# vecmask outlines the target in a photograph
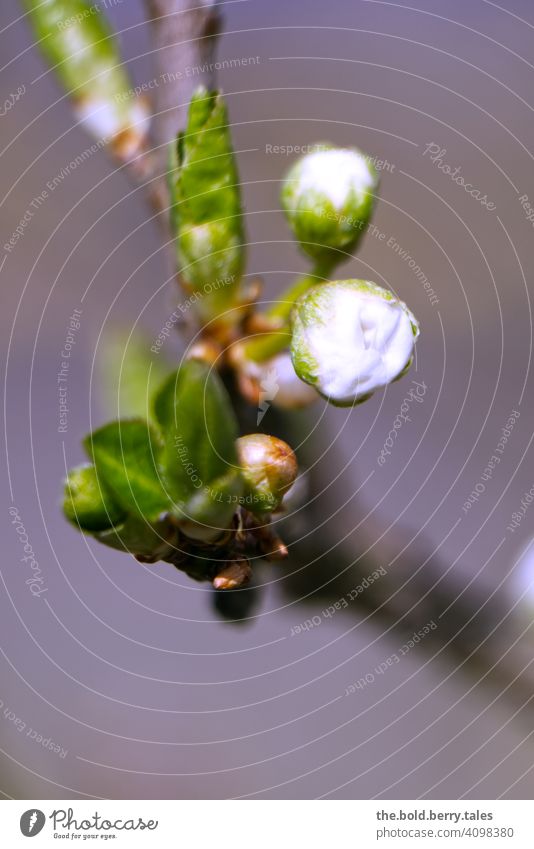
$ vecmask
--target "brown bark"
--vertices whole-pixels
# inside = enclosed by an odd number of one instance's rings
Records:
[[[209,88],[214,86],[214,75],[210,66],[213,62],[215,46],[221,23],[217,0],[145,0],[145,5],[150,23],[153,52],[154,75],[160,83],[153,91],[153,141],[159,148],[157,155],[158,172],[162,173],[166,167],[166,146],[184,125],[188,103],[195,88],[202,84]]]

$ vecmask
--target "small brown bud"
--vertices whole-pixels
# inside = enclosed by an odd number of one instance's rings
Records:
[[[279,537],[273,537],[269,544],[265,544],[262,546],[265,558],[270,561],[280,561],[286,559],[289,553],[287,547]]]
[[[236,444],[240,463],[250,504],[246,502],[250,510],[255,513],[271,512],[277,509],[286,491],[291,487],[298,473],[298,468],[295,454],[287,443],[275,437],[257,433],[244,436],[238,439]]]
[[[206,362],[215,366],[220,359],[222,350],[220,346],[211,340],[206,338],[200,338],[187,350],[187,359],[198,359]]]
[[[239,588],[249,582],[252,574],[252,569],[249,562],[246,558],[240,558],[235,560],[227,562],[221,571],[217,574],[213,580],[213,585],[216,590],[227,590]]]
[[[239,392],[246,401],[253,406],[258,406],[260,398],[260,389],[259,384],[256,378],[248,375],[242,371],[237,372]]]

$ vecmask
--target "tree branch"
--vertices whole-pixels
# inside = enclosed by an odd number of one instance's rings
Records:
[[[221,25],[221,17],[218,10],[218,0],[145,0],[145,6],[150,23],[154,55],[154,68],[159,84],[153,91],[154,130],[153,134],[154,142],[159,148],[157,155],[157,173],[163,174],[167,166],[166,147],[185,123],[185,116],[192,91],[202,83],[208,88],[214,85],[213,72],[210,68],[217,38]]]

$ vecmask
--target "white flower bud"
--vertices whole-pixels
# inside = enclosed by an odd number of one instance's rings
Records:
[[[414,343],[419,334],[418,322],[408,308],[390,292],[371,282],[360,280],[348,280],[316,285],[297,301],[292,316],[293,328],[291,355],[295,370],[300,379],[311,385],[330,402],[339,406],[349,406],[366,400],[378,389],[401,377],[411,365]]]
[[[281,200],[288,220],[303,250],[318,261],[340,262],[339,250],[347,251],[355,247],[362,235],[371,216],[378,178],[375,168],[362,153],[356,149],[327,148],[308,154],[300,159],[290,170],[283,185]]]

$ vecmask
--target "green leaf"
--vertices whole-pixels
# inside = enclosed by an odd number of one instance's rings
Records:
[[[183,513],[187,518],[181,522],[183,533],[191,537],[205,541],[217,538],[230,524],[234,514],[240,502],[244,487],[244,483],[241,474],[238,470],[232,470],[225,475],[206,485],[191,497],[183,509]]]
[[[134,417],[153,418],[153,397],[173,368],[160,345],[156,346],[153,338],[136,329],[134,334],[127,326],[112,326],[103,333],[99,343],[96,357],[97,383],[103,406],[110,417],[125,418]],[[162,337],[165,342],[167,337]],[[156,353],[151,348],[156,348]]]
[[[150,523],[141,516],[129,516],[123,523],[107,530],[92,534],[99,542],[117,550],[122,551],[154,561],[162,559],[175,548],[172,541],[173,537],[167,518],[164,516],[161,521]]]
[[[237,423],[228,395],[216,371],[207,364],[198,360],[188,360],[165,383],[155,399],[154,408],[164,440],[164,447],[161,460],[165,482],[174,501],[179,515],[188,517],[187,505],[200,491],[210,487],[220,478],[225,479],[228,474],[238,469],[235,442],[238,434]]]
[[[94,466],[86,464],[70,470],[65,483],[63,508],[66,518],[74,525],[87,532],[103,531],[124,520],[125,512],[115,500],[112,493],[102,480],[98,479]]]
[[[149,520],[155,520],[162,513],[169,509],[169,499],[162,484],[159,463],[162,448],[161,439],[155,430],[147,422],[139,419],[113,421],[85,437],[84,447],[95,465],[98,477],[102,479],[112,492],[119,505],[130,513],[141,515]]]

